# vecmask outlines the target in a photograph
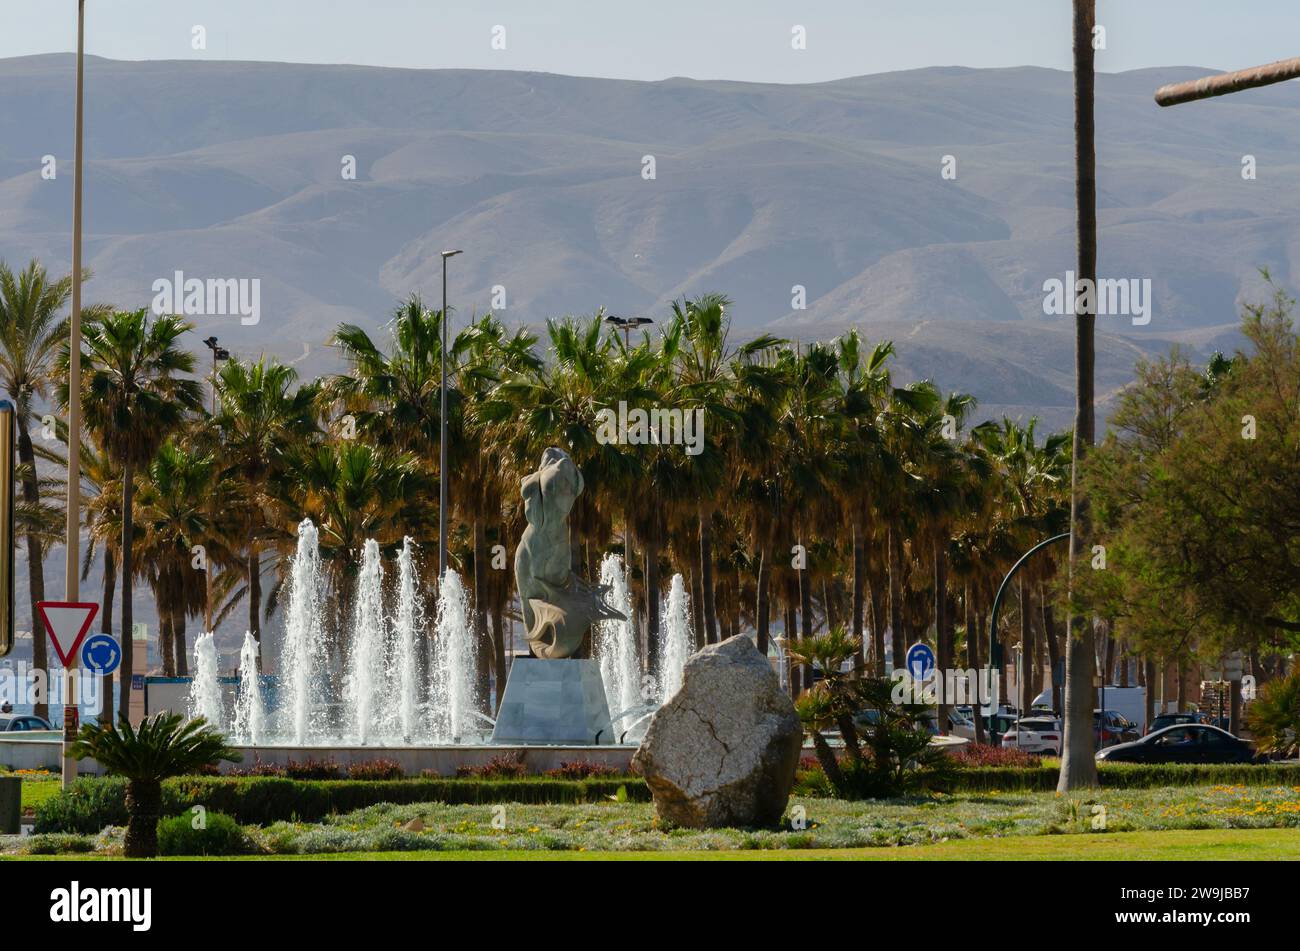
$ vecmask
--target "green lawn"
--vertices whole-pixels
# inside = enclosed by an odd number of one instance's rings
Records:
[[[22,793],[22,805],[24,812],[34,808],[38,804],[56,795],[61,790],[61,779],[41,779],[37,780],[29,779],[23,782]]]
[[[1094,834],[1071,836],[1022,836],[986,839],[970,839],[906,847],[789,850],[552,852],[533,850],[471,850],[331,853],[295,856],[249,856],[211,861],[284,860],[366,861],[381,860],[422,861],[465,860],[497,861],[506,860],[549,861],[617,860],[904,861],[947,860],[998,861],[1039,860],[1081,861],[1102,860],[1178,861],[1183,860],[1300,860],[1300,829],[1204,829]],[[68,856],[7,856],[0,859],[49,859],[106,860],[105,856],[72,855]]]
[[[253,850],[263,855],[316,857],[388,855],[500,858],[522,854],[537,858],[680,856],[746,858],[945,858],[1244,857],[1300,858],[1300,786],[1219,785],[1097,790],[1081,796],[1063,797],[1051,792],[983,792],[864,802],[794,797],[782,826],[773,828],[667,829],[659,824],[652,804],[608,801],[577,804],[380,804],[312,822],[282,822],[245,828]],[[0,840],[0,852],[120,853],[122,829],[112,827],[95,836],[41,836]]]

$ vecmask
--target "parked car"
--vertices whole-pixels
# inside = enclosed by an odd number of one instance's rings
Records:
[[[1152,722],[1145,732],[1149,734],[1171,726],[1202,723],[1215,725],[1207,715],[1197,712],[1185,712],[1181,713],[1172,713],[1160,714],[1153,718]]]
[[[1118,743],[1131,742],[1137,740],[1141,735],[1138,725],[1114,710],[1094,710],[1094,737],[1098,747],[1103,748]]]
[[[1054,717],[1040,716],[1024,717],[1016,723],[1015,727],[1004,734],[1001,739],[1001,746],[1005,749],[1017,748],[1025,752],[1044,755],[1059,756],[1061,751],[1062,731],[1062,722]]]
[[[1096,755],[1097,760],[1105,762],[1184,763],[1245,763],[1258,761],[1259,757],[1249,743],[1219,728],[1204,724],[1183,724],[1158,730],[1136,741],[1123,743],[1100,750]]]
[[[964,738],[971,741],[975,741],[975,724],[970,718],[954,708],[949,713],[950,731],[952,735]]]
[[[55,728],[44,718],[33,715],[9,715],[0,717],[0,732],[48,731]]]
[[[993,745],[1000,745],[1003,736],[1013,729],[1019,718],[1015,713],[1005,712],[1000,712],[990,717],[984,717],[987,738],[987,742]]]

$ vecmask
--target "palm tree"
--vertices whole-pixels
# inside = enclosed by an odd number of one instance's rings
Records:
[[[124,715],[117,730],[106,724],[82,726],[76,740],[68,750],[77,759],[92,758],[110,774],[127,778],[126,803],[129,815],[124,844],[124,855],[129,858],[151,858],[157,855],[157,828],[161,807],[161,782],[168,777],[187,774],[214,767],[221,761],[238,762],[241,754],[226,745],[224,736],[209,726],[202,717],[185,722],[180,714],[160,713],[143,721],[135,730]]]
[[[690,494],[697,504],[695,514],[699,541],[698,558],[704,628],[703,640],[709,644],[718,640],[718,622],[713,550],[712,521],[719,506],[728,462],[735,458],[741,418],[734,404],[736,392],[732,375],[734,360],[760,354],[778,345],[777,337],[762,335],[733,350],[728,343],[730,319],[726,312],[731,302],[721,294],[707,294],[696,298],[672,302],[672,323],[680,326],[681,345],[676,354],[676,381],[670,401],[685,412],[703,411],[705,422],[704,442],[698,454],[683,456],[682,463]]]
[[[314,408],[318,387],[314,384],[295,388],[296,371],[272,358],[262,357],[254,363],[233,359],[223,364],[215,382],[220,408],[213,420],[218,434],[216,443],[224,463],[223,479],[238,478],[243,487],[239,509],[226,515],[237,515],[244,544],[243,570],[248,601],[248,628],[256,641],[261,642],[262,574],[261,543],[269,537],[281,537],[287,518],[277,518],[278,503],[271,490],[272,482],[281,478],[293,452],[317,431]]]
[[[391,554],[400,546],[404,533],[420,534],[416,526],[427,527],[427,505],[433,483],[412,454],[371,446],[358,440],[336,440],[300,448],[290,459],[283,474],[273,485],[273,491],[291,510],[313,520],[319,526],[321,557],[327,568],[337,610],[330,642],[331,652],[337,654],[347,648],[341,635],[344,628],[339,621],[350,617],[353,592],[365,540],[375,537],[382,549]]]
[[[1094,52],[1095,0],[1073,0],[1073,32],[1078,280],[1095,283],[1097,246],[1096,194],[1096,162],[1094,136]],[[1093,714],[1096,659],[1092,622],[1087,618],[1072,612],[1066,656],[1065,721],[1059,792],[1097,786],[1098,781],[1094,753]],[[1082,568],[1089,553],[1090,540],[1088,507],[1080,469],[1087,451],[1095,441],[1094,386],[1095,342],[1095,313],[1076,314],[1076,404],[1073,439],[1069,564],[1071,577]]]
[[[29,508],[40,506],[41,498],[35,452],[30,432],[37,401],[45,402],[49,394],[51,366],[60,344],[66,336],[66,319],[58,316],[71,295],[72,283],[70,275],[52,281],[38,261],[33,260],[17,275],[4,261],[0,261],[0,385],[11,397],[15,407],[22,503]],[[36,604],[45,599],[43,567],[44,539],[39,531],[31,530],[25,533],[28,569],[28,583],[33,631],[33,667],[43,670],[47,665],[46,643],[37,618]],[[47,716],[47,705],[43,702],[36,705],[35,711],[38,716]],[[92,317],[98,308],[88,308],[83,312]]]
[[[145,309],[129,312],[115,312],[92,319],[83,326],[82,403],[86,425],[106,454],[122,471],[122,540],[121,545],[122,611],[122,642],[121,683],[129,684],[134,670],[132,585],[136,570],[132,555],[135,478],[140,469],[149,463],[166,437],[180,426],[188,414],[201,409],[200,383],[186,375],[194,372],[195,357],[175,344],[191,325],[170,314],[151,319]],[[66,408],[69,400],[67,373],[69,354],[66,346],[59,356],[60,400]],[[121,716],[127,716],[130,690],[122,690],[119,703]]]
[[[233,512],[245,507],[232,481],[224,478],[213,454],[184,447],[173,437],[163,444],[141,478],[135,516],[138,536],[134,556],[155,595],[158,610],[164,675],[171,676],[187,674],[186,618],[202,612],[207,596],[206,577],[220,562],[233,560],[214,512]],[[193,548],[201,545],[206,553],[207,573],[193,567]]]

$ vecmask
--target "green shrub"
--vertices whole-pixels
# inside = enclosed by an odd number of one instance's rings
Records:
[[[36,805],[35,812],[34,834],[63,832],[93,835],[108,825],[125,826],[129,818],[125,802],[127,780],[119,777],[101,777],[97,778],[78,778],[70,787]]]
[[[493,803],[555,804],[597,802],[617,796],[620,787],[625,787],[627,801],[649,801],[650,793],[643,780],[630,778],[575,780],[537,778],[509,779],[300,780],[272,777],[189,776],[170,779],[163,783],[161,811],[164,816],[180,815],[196,804],[231,817],[241,824],[268,825],[278,821],[314,822],[332,814],[346,812],[380,803],[488,804]],[[83,779],[37,808],[35,831],[93,834],[110,825],[126,824],[125,783],[112,779]]]
[[[1300,764],[1144,764],[1108,763],[1099,765],[1100,786],[1111,789],[1138,789],[1171,786],[1220,785],[1272,786],[1300,786]],[[1059,777],[1059,766],[1045,764],[1021,767],[964,767],[953,771],[948,788],[949,792],[1051,791],[1056,788]],[[807,796],[832,796],[834,792],[819,767],[805,767],[797,774],[795,792]]]
[[[180,815],[160,820],[158,824],[158,845],[160,855],[185,856],[218,856],[246,854],[253,850],[253,844],[235,819],[220,813],[206,812],[201,819],[189,812]]]
[[[95,848],[95,839],[90,836],[67,833],[34,834],[24,842],[24,852],[33,855],[50,855],[94,852]]]

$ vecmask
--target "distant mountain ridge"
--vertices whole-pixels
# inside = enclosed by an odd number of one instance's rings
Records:
[[[249,328],[232,317],[199,317],[196,322],[237,353],[275,352],[311,374],[337,365],[324,343],[340,320],[375,328],[407,292],[441,295],[440,249],[467,249],[451,266],[451,299],[462,315],[494,308],[507,320],[537,325],[547,317],[595,310],[662,316],[671,298],[712,290],[729,294],[738,335],[769,329],[800,338],[826,337],[858,324],[868,336],[897,335],[901,370],[976,393],[990,412],[1036,413],[1055,426],[1068,420],[1072,396],[1069,320],[1042,314],[1043,282],[1073,267],[1072,94],[1069,73],[1040,69],[932,68],[798,86],[687,80],[640,82],[518,72],[197,61],[120,62],[90,57],[87,66],[87,260],[95,274],[87,298],[144,307],[155,279],[180,271],[205,278],[260,278],[263,319]],[[1239,303],[1258,292],[1257,265],[1293,284],[1300,177],[1300,90],[1289,84],[1187,109],[1159,110],[1150,99],[1156,85],[1206,72],[1180,66],[1098,76],[1100,265],[1103,275],[1152,279],[1155,307],[1150,327],[1100,322],[1102,393],[1127,380],[1133,356],[1191,340],[1197,353],[1234,342]],[[54,268],[68,267],[73,58],[56,54],[0,61],[0,256],[17,263],[37,255]],[[1239,172],[1243,154],[1255,155],[1260,175],[1246,182]],[[46,154],[59,162],[55,181],[41,178]],[[940,175],[945,155],[956,165],[955,181]],[[340,174],[354,160],[355,181]],[[802,287],[807,309],[793,309]]]

